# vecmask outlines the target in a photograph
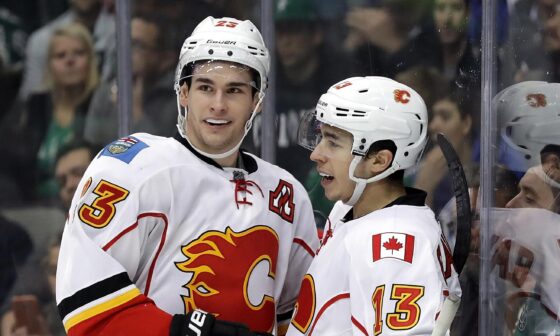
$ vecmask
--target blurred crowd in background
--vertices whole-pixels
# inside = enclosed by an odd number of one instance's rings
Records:
[[[117,61],[114,0],[4,0],[0,6],[0,259],[0,335],[32,335],[17,318],[13,302],[26,295],[37,301],[42,313],[40,317],[41,335],[64,335],[64,330],[57,314],[53,286],[61,234],[74,192],[89,163],[102,147],[118,138]],[[445,133],[458,153],[472,188],[479,186],[482,0],[275,0],[275,22],[275,38],[275,131],[277,142],[276,163],[290,172],[306,186],[315,209],[319,234],[332,204],[323,197],[319,176],[309,158],[309,152],[297,144],[298,119],[307,111],[314,109],[318,99],[332,84],[351,76],[384,76],[393,78],[414,88],[425,100],[430,116],[429,129],[431,139],[417,168],[405,173],[406,184],[428,191],[428,205],[434,209],[450,242],[455,242],[453,190],[444,157],[434,140],[437,133]],[[132,86],[131,133],[144,132],[171,137],[176,133],[177,106],[173,83],[180,45],[198,23],[207,16],[251,19],[258,27],[261,23],[261,3],[257,0],[132,0],[131,27]],[[497,0],[496,81],[498,91],[524,81],[560,82],[560,0]],[[454,324],[452,335],[477,335],[478,289],[478,251],[475,243],[469,266],[462,276],[465,298],[459,315]],[[527,176],[497,164],[495,207],[522,207],[510,202],[523,189],[518,186]],[[510,303],[508,284],[497,290],[508,308],[496,319],[499,329],[488,334],[533,334],[520,331],[520,311],[532,303]],[[259,115],[242,148],[260,154],[262,133],[267,131]],[[559,306],[545,307],[544,312],[558,325]],[[557,204],[558,189],[552,189],[553,203]],[[548,210],[557,215],[558,206],[550,206]]]

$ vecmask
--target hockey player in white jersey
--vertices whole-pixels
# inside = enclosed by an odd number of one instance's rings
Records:
[[[450,292],[460,298],[460,289],[450,250],[432,210],[425,205],[426,192],[403,187],[403,170],[415,164],[426,143],[427,113],[423,100],[414,90],[391,79],[380,77],[353,77],[335,84],[319,99],[316,111],[303,118],[300,130],[300,144],[312,150],[311,159],[316,162],[326,197],[338,201],[330,214],[322,245],[304,279],[288,335],[430,335],[437,319],[445,298]]]
[[[185,41],[181,50],[175,84],[179,112],[177,137],[166,138],[140,133],[116,140],[101,151],[85,173],[71,206],[62,241],[57,277],[57,305],[68,335],[252,335],[258,333],[282,334],[287,329],[302,279],[311,262],[318,245],[312,209],[305,189],[288,172],[238,149],[255,116],[260,112],[269,70],[269,55],[258,29],[249,21],[208,17],[200,23]]]

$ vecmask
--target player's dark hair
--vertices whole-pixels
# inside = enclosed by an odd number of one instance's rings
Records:
[[[388,150],[392,153],[393,157],[391,161],[390,166],[392,164],[397,150],[397,146],[395,144],[392,140],[381,140],[373,143],[368,150],[366,157],[367,158],[373,155],[382,150]],[[392,182],[399,183],[403,183],[404,174],[404,170],[401,169],[396,171],[385,178]]]
[[[198,61],[192,62],[184,66],[181,72],[179,83],[180,87],[184,82],[190,88],[192,82],[192,78],[191,76],[194,70],[195,65],[200,63],[207,62],[207,60],[202,60]],[[256,84],[256,88],[251,86],[253,95],[259,91],[261,86],[259,73],[251,67],[247,67],[250,71],[252,79]],[[228,61],[223,61],[226,62]]]

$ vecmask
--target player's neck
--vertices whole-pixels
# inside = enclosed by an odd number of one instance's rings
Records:
[[[240,158],[239,151],[236,151],[236,152],[227,157],[219,159],[213,159],[222,167],[238,167],[238,160],[242,160]]]
[[[406,193],[404,186],[386,181],[385,179],[374,183],[369,183],[366,187],[362,195],[353,208],[354,218],[358,218],[385,207],[386,206],[398,198],[405,195]]]

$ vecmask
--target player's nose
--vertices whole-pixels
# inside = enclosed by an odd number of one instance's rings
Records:
[[[326,156],[325,156],[320,148],[320,146],[316,146],[310,155],[310,159],[315,162],[320,163],[318,162],[323,162],[326,160]]]
[[[226,103],[225,99],[224,92],[220,91],[218,91],[213,95],[210,106],[211,111],[215,112],[220,113],[226,110]]]

